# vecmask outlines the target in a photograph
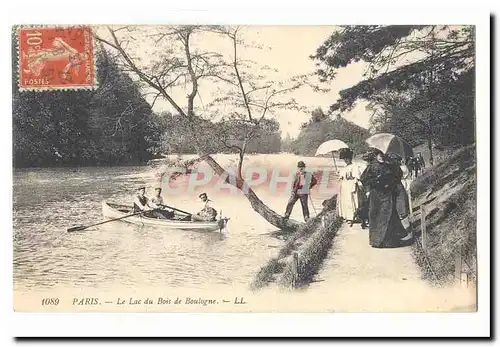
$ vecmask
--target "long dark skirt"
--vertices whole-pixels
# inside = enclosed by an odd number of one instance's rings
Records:
[[[398,214],[396,206],[396,199],[397,195],[396,190],[390,191],[383,191],[376,189],[371,189],[369,197],[369,242],[372,247],[385,248],[396,247],[400,245],[400,238],[404,237],[405,231]]]
[[[357,216],[359,219],[367,221],[369,218],[369,203],[368,198],[367,198],[365,189],[362,187],[358,186],[356,192],[358,200],[358,207],[356,212]]]
[[[405,217],[409,214],[409,204],[408,195],[402,184],[403,183],[401,183],[396,186],[396,208],[399,215]]]

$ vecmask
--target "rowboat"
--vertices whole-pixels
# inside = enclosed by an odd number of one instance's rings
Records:
[[[228,220],[224,218],[214,221],[189,221],[179,220],[186,216],[176,215],[171,219],[160,219],[148,217],[140,215],[121,219],[120,221],[133,224],[150,226],[161,227],[169,229],[195,230],[200,231],[211,231],[222,230],[225,226]],[[102,205],[102,213],[105,218],[110,219],[120,218],[133,213],[133,207],[131,206],[112,203],[103,200]]]

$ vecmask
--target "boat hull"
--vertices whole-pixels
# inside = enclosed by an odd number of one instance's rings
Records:
[[[160,219],[145,217],[139,215],[129,217],[119,220],[131,224],[142,225],[166,228],[167,229],[195,230],[200,231],[219,231],[220,229],[218,221],[208,222],[198,222]],[[113,219],[123,217],[133,212],[131,206],[115,204],[104,201],[102,203],[102,214],[107,219]]]

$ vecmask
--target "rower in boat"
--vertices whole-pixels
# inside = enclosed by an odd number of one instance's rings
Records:
[[[203,193],[199,195],[199,200],[200,198],[202,204],[202,208],[200,212],[197,213],[192,215],[192,221],[215,221],[217,216],[217,211],[212,207],[211,202],[214,202],[213,201],[209,199],[206,193]]]
[[[153,210],[153,214],[156,218],[165,219],[169,219],[174,217],[174,212],[166,209],[165,210],[164,201],[161,195],[162,190],[160,187],[156,187],[158,188],[155,188],[156,195],[151,198],[151,204],[155,210],[154,212]]]
[[[146,188],[142,186],[138,188],[138,192],[134,200],[133,205],[133,212],[135,213],[143,211],[148,211],[143,214],[143,216],[146,216],[151,217],[151,214],[153,207],[148,199],[145,195]]]
[[[145,211],[142,215],[142,216],[152,218],[158,218],[158,216],[154,210],[153,210],[155,207],[152,203],[146,196],[146,187],[139,187],[139,189],[137,189],[137,194],[134,200],[133,208],[133,212],[135,213],[143,211]],[[164,218],[163,216],[160,218]]]
[[[185,230],[210,231],[216,231],[220,232],[221,226],[224,227],[228,219],[226,218],[214,221],[199,221],[195,222],[191,221],[191,215],[189,212],[178,210],[175,212],[183,213],[190,218],[178,219],[179,216],[176,214],[175,218],[169,219],[144,218],[140,215],[135,215],[130,212],[134,208],[130,205],[118,204],[106,201],[102,201],[102,214],[108,220],[104,222],[115,221],[125,222],[137,225],[144,226],[144,225],[158,228]]]

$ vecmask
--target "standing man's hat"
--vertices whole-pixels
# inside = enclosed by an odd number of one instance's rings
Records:
[[[157,190],[161,191],[163,189],[160,187],[156,187],[155,190]]]
[[[199,196],[199,198],[206,197],[207,197],[207,194],[205,193],[201,193]]]
[[[138,190],[145,190],[146,189],[145,186],[142,186],[137,189]]]
[[[297,165],[297,167],[300,167],[298,168],[302,167],[306,167],[305,163],[303,161],[299,161]]]

